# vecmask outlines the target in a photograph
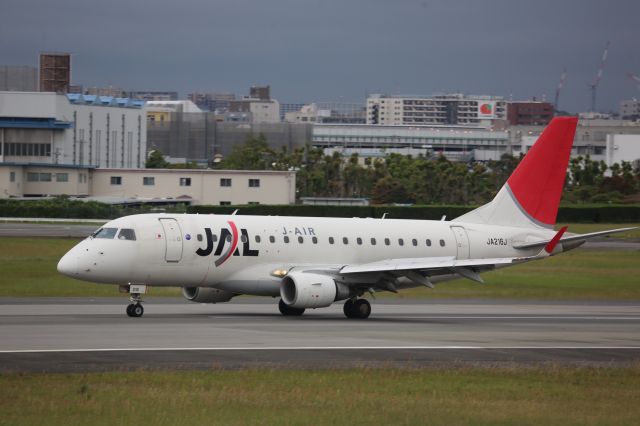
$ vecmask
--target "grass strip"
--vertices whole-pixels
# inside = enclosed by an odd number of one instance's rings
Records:
[[[447,425],[456,424],[547,425],[636,424],[640,415],[640,367],[607,368],[547,366],[543,367],[521,368],[369,369],[307,371],[303,370],[175,371],[171,372],[155,371],[63,374],[0,374],[0,425],[77,425],[148,424],[160,425],[311,424],[317,425],[424,424]]]

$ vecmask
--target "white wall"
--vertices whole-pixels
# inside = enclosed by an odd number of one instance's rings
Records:
[[[605,162],[609,167],[615,163],[620,163],[623,161],[632,162],[636,160],[640,160],[640,135],[619,135],[607,134]]]

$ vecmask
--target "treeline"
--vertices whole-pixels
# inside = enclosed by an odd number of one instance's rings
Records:
[[[0,217],[41,218],[60,218],[83,219],[111,219],[128,215],[153,211],[155,206],[127,207],[112,205],[94,201],[86,201],[71,200],[66,195],[47,199],[22,200],[8,199],[0,199]],[[184,212],[186,208],[182,207],[173,207],[171,211]]]
[[[215,168],[222,169],[269,170],[297,170],[296,184],[298,197],[368,197],[373,204],[389,204],[394,203],[415,204],[479,205],[488,202],[504,183],[521,159],[505,153],[500,160],[483,163],[471,163],[451,162],[443,156],[429,157],[420,156],[414,157],[396,154],[391,154],[379,159],[363,161],[355,154],[345,160],[339,152],[326,156],[320,148],[299,148],[292,152],[272,150],[268,145],[265,137],[261,135],[256,137],[249,137],[244,145],[238,146]],[[627,203],[640,202],[640,170],[633,168],[631,163],[623,162],[608,168],[604,162],[595,162],[588,156],[571,159],[562,202],[571,204],[600,203]]]

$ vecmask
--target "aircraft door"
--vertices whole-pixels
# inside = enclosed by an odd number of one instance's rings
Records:
[[[166,248],[165,255],[165,260],[168,262],[178,262],[182,259],[183,246],[181,232],[179,225],[176,219],[170,218],[159,219],[164,231]]]
[[[457,253],[457,259],[468,259],[470,256],[470,249],[468,237],[466,231],[463,227],[459,226],[451,226],[456,241]]]

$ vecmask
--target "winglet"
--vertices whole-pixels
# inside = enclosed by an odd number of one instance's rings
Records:
[[[560,229],[552,239],[545,245],[544,250],[546,253],[550,255],[553,251],[560,240],[562,236],[565,232],[569,226],[565,226]]]

